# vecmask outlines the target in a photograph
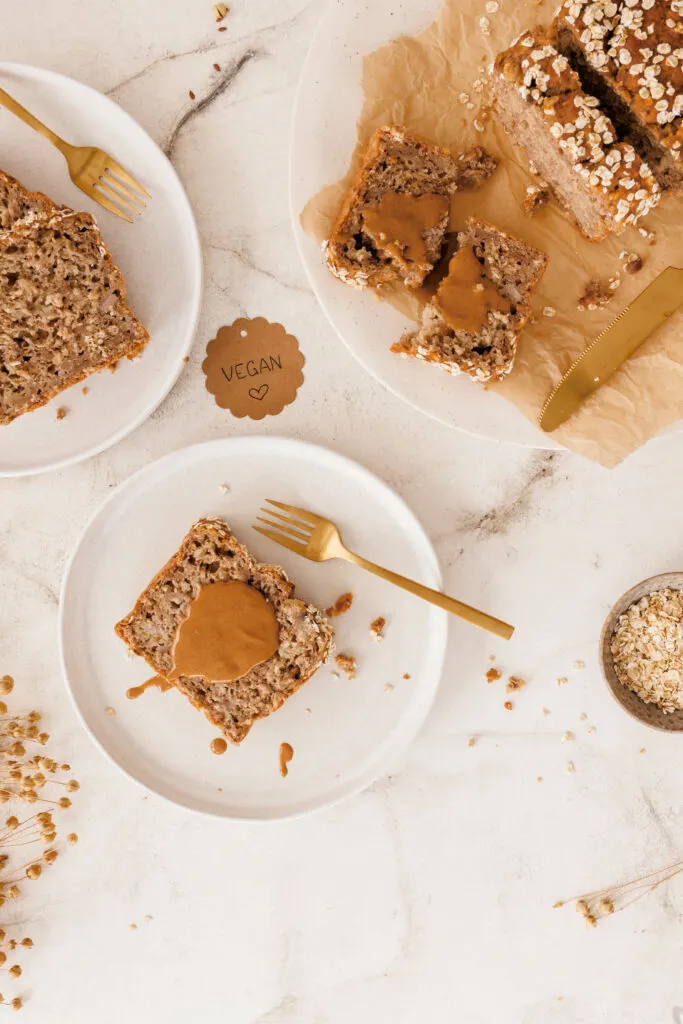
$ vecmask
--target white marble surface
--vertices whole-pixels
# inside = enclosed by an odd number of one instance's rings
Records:
[[[297,74],[322,7],[306,0],[234,0],[226,33],[217,34],[208,0],[101,0],[34,5],[3,0],[3,56],[63,71],[109,93],[167,147],[193,202],[205,248],[206,284],[203,315],[192,360],[171,396],[146,425],[109,453],[52,477],[0,482],[0,669],[17,677],[16,705],[44,707],[60,757],[69,757],[84,785],[69,820],[82,839],[33,890],[0,916],[29,922],[34,942],[21,983],[0,983],[4,995],[23,994],[27,1023],[254,1024],[452,1024],[668,1024],[683,1021],[683,880],[672,884],[591,932],[571,910],[552,910],[556,899],[632,876],[683,856],[681,738],[649,732],[624,716],[606,692],[596,665],[596,642],[603,616],[620,591],[650,573],[681,567],[679,436],[655,442],[610,473],[568,455],[552,456],[497,446],[453,433],[405,407],[365,376],[333,335],[307,286],[290,233],[287,194],[288,128]],[[513,619],[519,631],[507,647],[458,622],[452,627],[447,666],[437,704],[423,732],[392,774],[349,803],[305,820],[266,828],[230,825],[189,815],[144,794],[104,760],[77,723],[60,678],[56,645],[57,594],[65,561],[88,517],[114,486],[150,460],[195,440],[265,430],[328,444],[378,472],[412,505],[435,542],[451,592]],[[307,358],[307,380],[295,404],[263,425],[230,419],[207,400],[199,370],[205,340],[240,313],[278,319],[299,337]],[[503,709],[504,690],[483,680],[493,652],[504,669],[529,679],[511,714]],[[213,60],[221,65],[227,86],[178,130],[192,88],[200,100],[216,87]],[[568,728],[577,734],[571,745],[560,741]]]

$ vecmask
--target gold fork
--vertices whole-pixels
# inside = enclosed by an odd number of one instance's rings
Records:
[[[49,140],[65,157],[72,182],[87,195],[106,209],[129,222],[134,222],[131,214],[138,215],[146,205],[142,196],[152,197],[126,170],[104,151],[95,147],[80,147],[71,145],[50,130],[4,90],[0,88],[0,103],[40,134]]]
[[[344,559],[461,618],[506,639],[510,639],[515,628],[453,598],[379,566],[352,552],[345,547],[337,527],[329,520],[302,509],[267,498],[267,503],[289,514],[283,515],[268,508],[260,509],[272,519],[256,516],[257,521],[265,524],[269,529],[254,525],[256,531],[300,555],[314,561],[324,561],[336,558]]]

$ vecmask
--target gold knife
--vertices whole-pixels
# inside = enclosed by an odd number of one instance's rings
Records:
[[[583,401],[608,380],[654,331],[676,312],[683,303],[683,269],[669,266],[638,295],[606,329],[602,331],[575,361],[549,396],[540,414],[540,427],[547,432],[552,432],[562,424],[579,408]]]

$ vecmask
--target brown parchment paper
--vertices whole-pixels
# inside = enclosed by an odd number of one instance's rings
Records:
[[[488,98],[475,83],[486,80],[492,59],[524,30],[552,19],[556,0],[541,3],[500,1],[500,11],[486,13],[484,0],[444,0],[438,19],[416,37],[400,37],[363,59],[363,105],[358,122],[358,142],[347,177],[311,198],[300,218],[304,230],[319,242],[328,237],[342,197],[355,172],[366,140],[378,127],[391,123],[402,124],[458,154],[474,144],[484,145],[501,163],[491,180],[479,190],[457,193],[451,205],[451,230],[457,230],[471,214],[482,217],[547,252],[551,262],[534,296],[535,321],[522,331],[514,370],[504,382],[491,386],[535,422],[548,394],[581,351],[666,265],[683,265],[683,199],[669,198],[638,225],[656,234],[653,246],[634,228],[597,244],[586,241],[554,201],[530,218],[521,209],[526,187],[535,182],[523,151],[513,148],[494,114],[485,121]],[[612,467],[669,424],[683,417],[683,315],[679,313],[647,340],[633,358],[553,435],[561,444],[607,467]],[[617,274],[622,280],[611,301],[600,310],[579,312],[576,304],[590,278],[606,279]],[[380,295],[417,320],[420,302],[392,288]],[[636,252],[644,259],[644,268],[635,275],[624,274],[619,254],[625,250]],[[490,22],[489,34],[484,33],[478,21],[484,16]],[[552,319],[541,315],[547,305],[557,310]]]

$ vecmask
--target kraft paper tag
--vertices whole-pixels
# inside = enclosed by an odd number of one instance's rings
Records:
[[[232,325],[221,327],[207,346],[207,355],[202,365],[206,378],[206,388],[213,395],[218,406],[229,410],[238,418],[248,417],[257,420],[280,413],[284,407],[293,402],[304,379],[302,371],[305,360],[296,338],[288,334],[282,325],[258,317],[253,319],[238,318]]]

